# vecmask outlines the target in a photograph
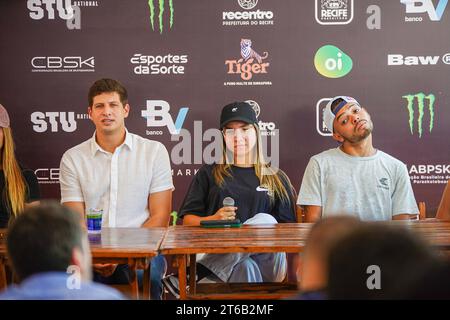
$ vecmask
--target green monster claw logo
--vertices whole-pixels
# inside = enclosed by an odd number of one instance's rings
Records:
[[[159,13],[158,17],[160,34],[162,34],[163,30],[163,15],[165,10],[165,6],[166,0],[156,0],[159,6]],[[150,10],[150,20],[153,32],[155,29],[154,25],[155,13],[155,7],[154,0],[148,0],[148,2]],[[169,9],[170,13],[170,29],[172,28],[173,22],[174,9],[173,4],[173,0],[167,0],[168,2]]]
[[[413,120],[414,122],[414,100],[417,100],[418,111],[418,115],[417,122],[418,127],[419,139],[422,135],[422,126],[424,114],[425,105],[424,101],[428,99],[428,107],[430,115],[429,131],[431,132],[433,128],[434,120],[434,106],[435,98],[434,94],[425,95],[423,92],[415,94],[410,94],[403,96],[407,101],[407,107],[409,115],[409,126],[412,135],[413,133],[414,125]]]

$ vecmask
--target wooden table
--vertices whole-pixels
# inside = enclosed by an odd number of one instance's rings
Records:
[[[160,248],[160,252],[165,255],[174,255],[178,265],[180,296],[181,299],[185,299],[189,296],[186,288],[187,282],[186,274],[187,258],[189,254],[191,261],[189,298],[196,298],[195,267],[195,254],[202,253],[235,253],[240,252],[251,253],[299,252],[303,249],[311,224],[302,224],[290,223],[288,224],[266,225],[245,225],[240,228],[208,228],[185,226],[175,226],[169,228]],[[225,295],[215,295],[214,298],[225,298]],[[249,298],[256,298],[257,296],[248,295]],[[243,284],[237,284],[237,286],[242,288]],[[234,298],[239,297],[230,295],[229,298]]]
[[[307,237],[312,224],[304,223],[293,223],[276,225],[244,226],[240,228],[214,228],[210,229],[200,227],[178,226],[169,228],[160,248],[161,253],[167,255],[175,255],[178,266],[180,294],[180,299],[196,298],[196,289],[200,286],[195,281],[195,264],[191,263],[189,287],[189,293],[187,287],[186,267],[188,255],[195,263],[195,254],[202,253],[230,253],[241,252],[254,253],[259,252],[263,253],[272,252],[301,252],[304,248]],[[450,222],[440,222],[425,220],[421,221],[402,221],[380,222],[408,228],[422,236],[430,245],[442,251],[450,252]],[[225,295],[212,295],[213,298],[225,298]],[[249,295],[250,298],[256,298],[256,295]],[[239,288],[243,284],[235,284]],[[231,298],[237,298],[232,294]]]
[[[134,298],[139,298],[139,291],[136,273],[136,269],[144,269],[144,281],[143,299],[150,299],[150,263],[151,259],[158,254],[158,250],[167,228],[103,228],[100,237],[94,241],[90,241],[93,263],[104,263],[127,264],[130,266],[131,274],[131,283],[132,293]],[[0,235],[0,290],[2,287],[2,283],[6,284],[5,268],[6,260],[6,248],[4,238],[6,237]],[[0,234],[4,234],[6,230],[0,230]]]

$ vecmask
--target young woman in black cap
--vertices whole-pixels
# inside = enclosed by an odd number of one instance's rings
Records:
[[[282,171],[266,162],[263,156],[263,148],[260,130],[258,126],[255,112],[247,102],[236,102],[228,105],[223,108],[220,119],[220,127],[223,136],[222,161],[211,165],[204,165],[196,174],[190,186],[179,213],[184,225],[200,225],[201,221],[238,219],[246,224],[272,224],[282,222],[296,222],[295,209],[295,192],[287,176]],[[206,276],[213,275],[214,280],[226,282],[273,282],[282,281],[286,275],[286,257],[284,253],[246,254],[205,254],[197,263],[198,280]],[[176,296],[178,295],[178,279],[174,276],[168,276],[163,280],[169,290]],[[231,205],[226,203],[232,198]]]

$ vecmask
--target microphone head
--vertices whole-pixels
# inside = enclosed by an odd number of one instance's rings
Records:
[[[226,207],[231,207],[235,206],[235,202],[233,198],[229,197],[227,197],[223,199],[223,206]]]

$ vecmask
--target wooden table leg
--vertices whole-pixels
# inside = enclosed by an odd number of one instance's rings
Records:
[[[178,264],[179,287],[180,291],[180,299],[184,301],[187,297],[186,284],[187,286],[186,267],[186,257],[184,254],[180,254],[176,256],[176,257]]]
[[[139,289],[137,275],[137,271],[136,273],[137,267],[137,263],[135,259],[129,258],[128,260],[128,264],[130,271],[130,284],[131,288],[132,296],[134,299],[139,299]]]
[[[189,293],[193,295],[197,294],[196,293],[196,254],[191,254],[190,257],[190,265],[189,284]]]
[[[151,259],[147,259],[145,263],[143,278],[143,299],[146,300],[150,300],[151,294],[151,285],[150,281],[151,271]]]

